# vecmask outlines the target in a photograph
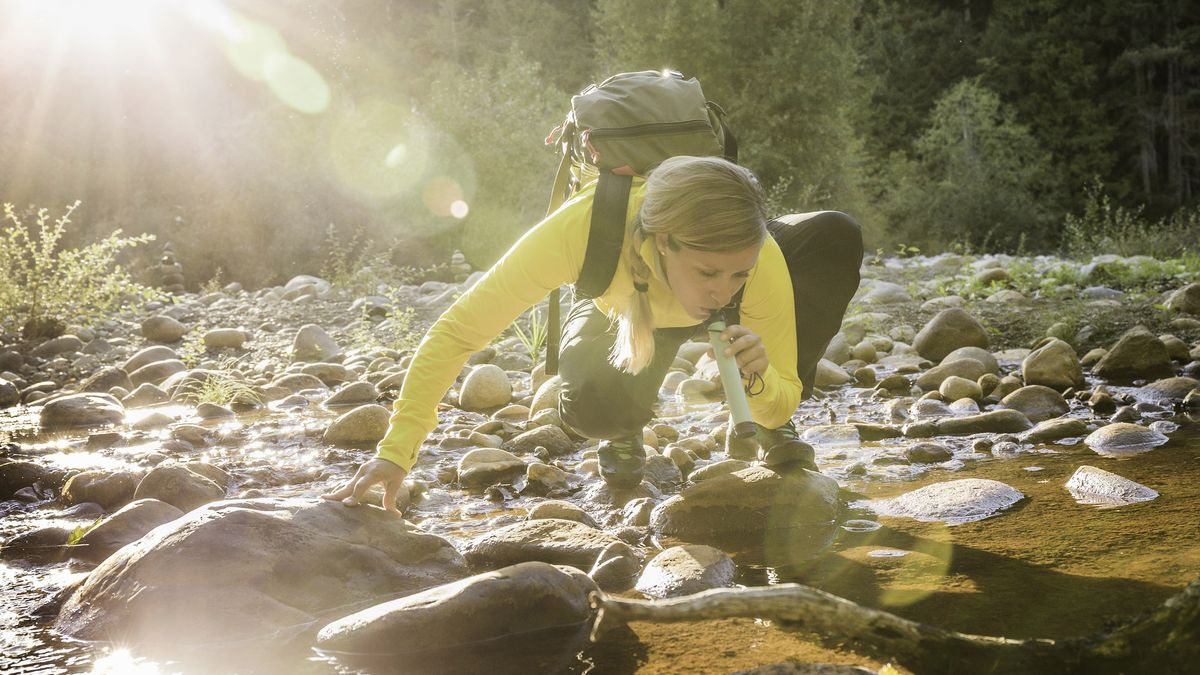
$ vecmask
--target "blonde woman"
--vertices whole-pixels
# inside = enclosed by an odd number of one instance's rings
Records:
[[[846,215],[832,211],[795,215],[767,222],[762,189],[749,170],[716,157],[674,157],[663,162],[631,191],[624,246],[611,284],[599,298],[575,302],[564,324],[559,359],[563,385],[558,403],[563,421],[582,435],[604,440],[597,451],[602,477],[616,489],[640,484],[645,457],[641,439],[643,426],[651,419],[661,384],[681,344],[696,335],[710,316],[735,302],[740,319],[721,334],[750,388],[750,408],[770,463],[790,460],[815,471],[811,448],[797,440],[791,417],[802,397],[811,394],[817,362],[839,327],[844,311],[858,284],[863,245],[858,225]],[[527,233],[432,326],[416,352],[376,457],[359,467],[353,479],[325,497],[356,506],[372,485],[384,483],[384,504],[393,509],[404,477],[416,462],[419,447],[436,424],[436,406],[459,373],[465,361],[554,288],[575,282],[581,272],[588,236],[593,194],[587,187]]]

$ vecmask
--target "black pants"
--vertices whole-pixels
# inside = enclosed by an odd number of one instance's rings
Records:
[[[615,339],[615,326],[589,299],[574,303],[563,326],[559,358],[559,373],[563,380],[558,406],[563,420],[581,434],[592,438],[616,439],[640,436],[641,429],[652,418],[659,388],[681,345],[697,333],[699,326],[655,330],[655,356],[650,366],[634,376],[614,368],[607,359]],[[838,332],[847,306],[857,289],[863,253],[861,229],[854,220],[842,212],[826,211],[786,217],[768,224],[768,230],[782,250],[792,281],[797,327],[797,374],[803,383],[806,399],[812,393],[817,365],[833,336]]]

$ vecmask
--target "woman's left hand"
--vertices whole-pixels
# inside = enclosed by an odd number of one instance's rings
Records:
[[[735,324],[727,327],[721,334],[721,341],[729,343],[725,350],[726,354],[735,356],[739,369],[745,378],[754,373],[761,377],[765,375],[766,370],[769,365],[769,361],[766,349],[760,336],[742,325]]]

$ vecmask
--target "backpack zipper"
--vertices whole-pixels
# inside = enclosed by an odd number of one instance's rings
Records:
[[[632,138],[649,135],[684,133],[693,131],[712,130],[710,123],[706,120],[688,120],[690,121],[650,123],[630,127],[608,128],[594,128],[586,130],[587,136],[593,138],[613,139]]]

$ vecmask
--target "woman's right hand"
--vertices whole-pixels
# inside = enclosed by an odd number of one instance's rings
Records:
[[[400,511],[396,506],[396,501],[408,471],[387,460],[376,458],[362,464],[351,479],[334,492],[321,495],[322,499],[339,501],[349,507],[357,506],[363,502],[369,490],[373,485],[382,483],[384,487],[383,505],[387,510],[400,515]]]

